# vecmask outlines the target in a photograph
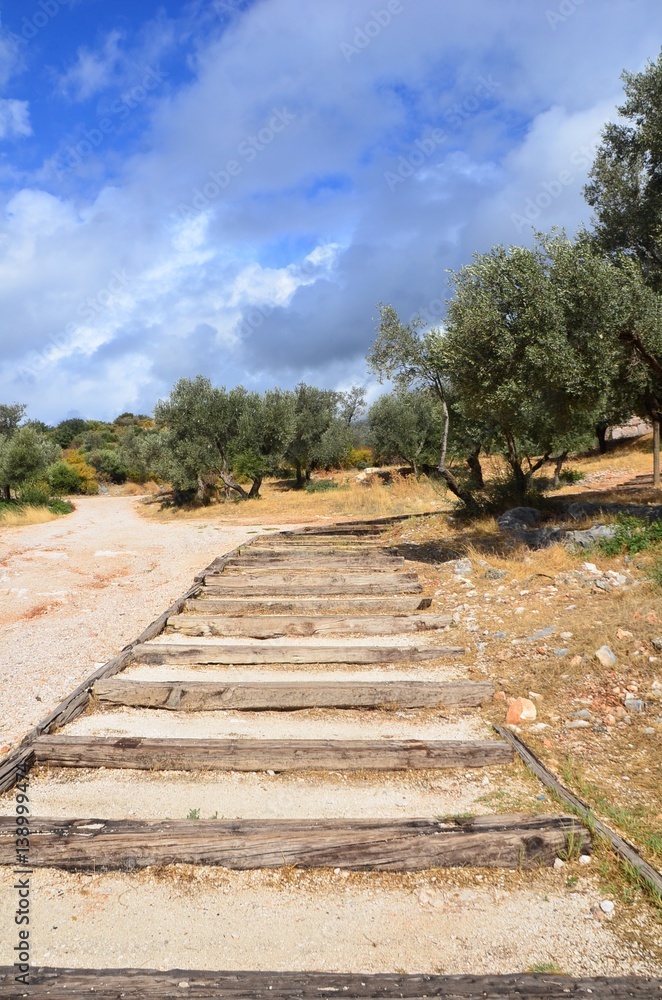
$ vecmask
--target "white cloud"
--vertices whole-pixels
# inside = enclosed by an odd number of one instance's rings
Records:
[[[6,139],[15,136],[28,136],[32,134],[32,128],[30,122],[29,102],[13,99],[0,99],[0,139]]]
[[[108,34],[99,50],[94,51],[84,46],[78,49],[76,62],[58,79],[62,92],[82,102],[109,85],[122,58],[120,43],[122,39],[122,33],[115,30]]]

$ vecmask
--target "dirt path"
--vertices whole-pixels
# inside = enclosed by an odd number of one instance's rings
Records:
[[[3,654],[0,670],[0,754],[13,745],[101,663],[111,658],[190,586],[193,576],[219,554],[229,550],[261,529],[249,524],[239,527],[199,520],[165,524],[140,517],[137,498],[77,498],[75,513],[45,524],[0,530],[0,638]]]

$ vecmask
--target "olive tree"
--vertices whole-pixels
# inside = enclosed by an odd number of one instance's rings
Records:
[[[437,459],[440,441],[444,431],[444,415],[437,399],[428,389],[411,390],[401,390],[380,396],[370,408],[368,418],[372,445],[377,455],[388,460],[405,460],[410,466],[417,477],[422,464],[430,464]]]

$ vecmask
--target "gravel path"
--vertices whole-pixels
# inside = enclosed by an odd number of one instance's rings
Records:
[[[204,519],[164,524],[140,517],[137,498],[77,497],[75,513],[45,524],[0,530],[0,638],[3,654],[0,664],[0,753],[6,752],[100,664],[112,658],[191,585],[194,576],[217,556],[254,536],[258,526],[244,525],[240,527],[206,523]]]

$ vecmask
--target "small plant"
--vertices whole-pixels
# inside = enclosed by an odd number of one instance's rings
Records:
[[[553,974],[560,975],[564,973],[557,963],[551,962],[547,962],[545,963],[536,963],[528,968],[528,972],[534,974]]]
[[[308,483],[305,488],[307,493],[317,493],[326,492],[330,490],[338,489],[338,484],[335,480],[327,479],[313,481]]]
[[[27,484],[22,487],[20,491],[20,502],[30,506],[48,506],[51,496],[51,492],[48,484],[39,482]]]
[[[617,516],[615,534],[613,538],[601,541],[598,547],[605,554],[611,556],[626,552],[630,555],[634,555],[643,551],[656,548],[662,544],[662,521],[651,521],[622,513]]]
[[[187,815],[187,819],[192,820],[200,820],[200,811],[199,807],[194,809],[190,809]]]
[[[559,480],[564,483],[569,484],[574,484],[580,482],[585,479],[586,474],[582,470],[566,468],[562,470],[559,475]]]
[[[54,514],[61,515],[70,513],[74,510],[74,506],[69,502],[58,498],[56,498],[49,501],[48,506],[49,511]]]
[[[573,827],[566,835],[565,848],[559,851],[559,857],[565,861],[576,861],[580,855],[583,841],[582,838]]]

